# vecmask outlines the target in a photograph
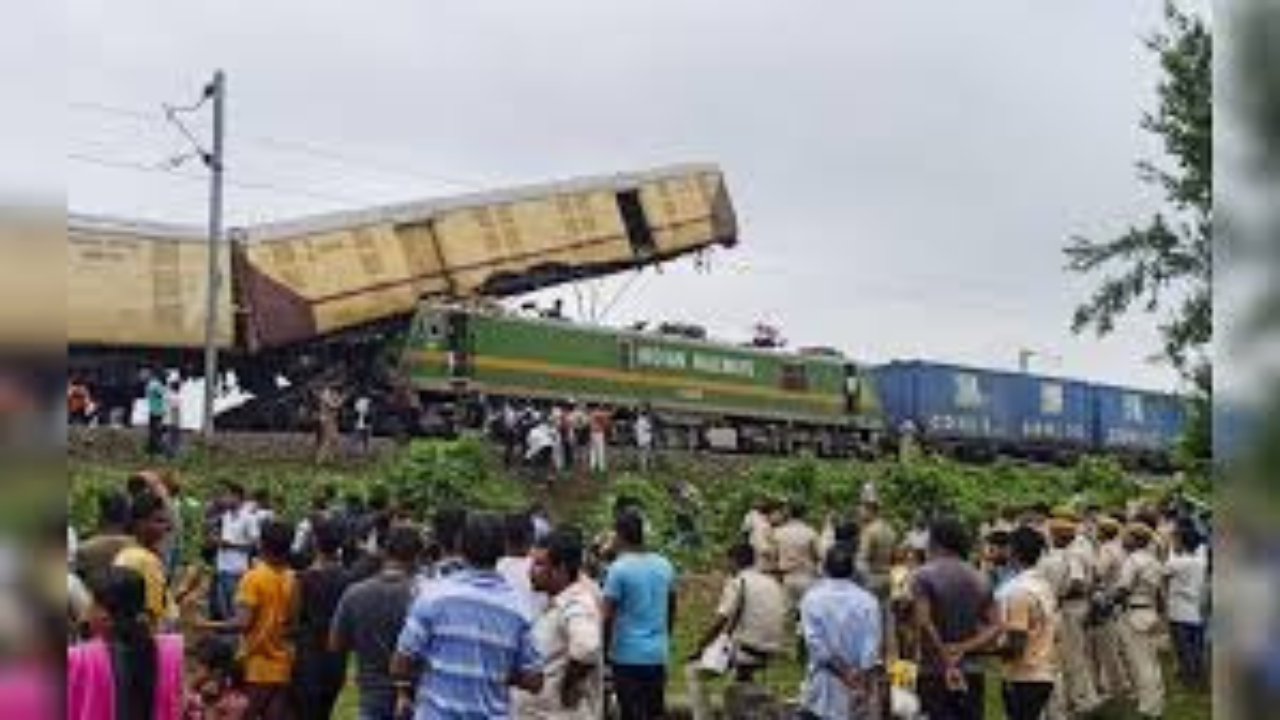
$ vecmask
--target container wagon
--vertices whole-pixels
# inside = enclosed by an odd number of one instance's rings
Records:
[[[926,446],[961,455],[986,456],[997,454],[1023,455],[1043,459],[1059,459],[1088,449],[1091,440],[1088,385],[1080,381],[917,360],[897,361],[875,368],[873,373],[889,424],[895,433],[914,432]]]
[[[1094,383],[1090,388],[1093,442],[1096,449],[1124,456],[1148,466],[1167,467],[1170,460],[1170,453],[1178,441],[1187,421],[1186,401],[1174,395]]]

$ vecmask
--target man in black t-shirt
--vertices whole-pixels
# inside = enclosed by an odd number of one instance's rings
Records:
[[[396,525],[390,529],[385,546],[386,557],[381,570],[371,577],[348,588],[338,605],[329,634],[329,648],[335,652],[352,651],[356,657],[359,714],[361,718],[394,718],[396,695],[390,672],[390,660],[413,598],[418,562],[423,550],[421,532],[416,526]]]
[[[981,649],[994,640],[999,631],[999,620],[989,581],[966,559],[971,549],[968,534],[957,518],[943,517],[933,521],[929,527],[928,562],[917,571],[912,581],[913,615],[920,639],[921,663],[918,680],[918,689],[924,714],[932,720],[976,720],[984,716],[984,679],[981,664],[965,655]]]

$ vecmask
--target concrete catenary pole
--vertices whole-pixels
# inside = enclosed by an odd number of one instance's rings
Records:
[[[217,343],[218,313],[218,296],[222,280],[218,260],[223,231],[223,207],[224,133],[226,86],[225,72],[218,70],[206,92],[213,100],[213,142],[211,151],[204,158],[211,172],[209,219],[208,283],[206,296],[205,359],[202,435],[206,442],[212,441],[214,434],[214,403],[216,396],[218,369]]]

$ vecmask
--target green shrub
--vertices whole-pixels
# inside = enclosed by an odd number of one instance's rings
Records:
[[[423,518],[441,507],[451,506],[477,510],[506,511],[526,507],[530,502],[524,482],[501,473],[479,439],[465,438],[453,441],[433,440],[416,441],[398,455],[382,477],[382,483],[395,499]]]

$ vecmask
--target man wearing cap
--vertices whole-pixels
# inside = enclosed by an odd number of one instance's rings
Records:
[[[1122,524],[1112,516],[1099,516],[1096,522],[1096,529],[1099,546],[1092,630],[1097,664],[1098,690],[1103,699],[1129,696],[1131,688],[1122,659],[1118,634],[1118,612],[1111,602],[1126,554],[1121,539]]]
[[[1068,510],[1060,510],[1053,513],[1047,524],[1052,551],[1042,560],[1042,572],[1055,591],[1060,609],[1059,653],[1063,681],[1055,691],[1049,710],[1051,718],[1092,713],[1100,704],[1093,679],[1092,665],[1087,650],[1085,626],[1089,613],[1092,584],[1092,568],[1076,543],[1077,537],[1078,516]]]
[[[863,574],[865,588],[877,599],[881,612],[881,622],[886,643],[884,657],[896,657],[896,647],[892,641],[895,635],[892,626],[892,613],[890,609],[891,574],[894,552],[897,545],[897,536],[890,524],[880,516],[879,500],[874,491],[874,486],[868,485],[864,490],[859,515],[861,529],[858,541],[857,567]]]
[[[1115,588],[1115,598],[1123,609],[1118,622],[1118,634],[1127,671],[1134,685],[1138,702],[1138,713],[1144,718],[1159,718],[1164,711],[1165,693],[1156,640],[1160,625],[1159,608],[1164,574],[1163,567],[1151,549],[1154,532],[1148,525],[1136,522],[1128,524],[1124,537],[1124,545],[1129,554],[1120,569]]]
[[[1092,630],[1092,599],[1098,587],[1097,583],[1099,547],[1096,537],[1096,526],[1099,509],[1094,505],[1085,506],[1083,515],[1077,519],[1075,539],[1067,548],[1068,553],[1074,555],[1086,570],[1086,586],[1084,598],[1079,601],[1077,611],[1081,613],[1080,631],[1084,657],[1093,692],[1094,701],[1100,706],[1103,701],[1098,685],[1099,681],[1098,673],[1097,649]]]
[[[887,603],[889,587],[889,577],[893,559],[893,553],[897,545],[897,536],[890,524],[880,515],[879,500],[874,497],[865,497],[860,506],[859,519],[861,527],[859,538],[857,561],[858,569],[864,574],[866,587],[882,604]]]

